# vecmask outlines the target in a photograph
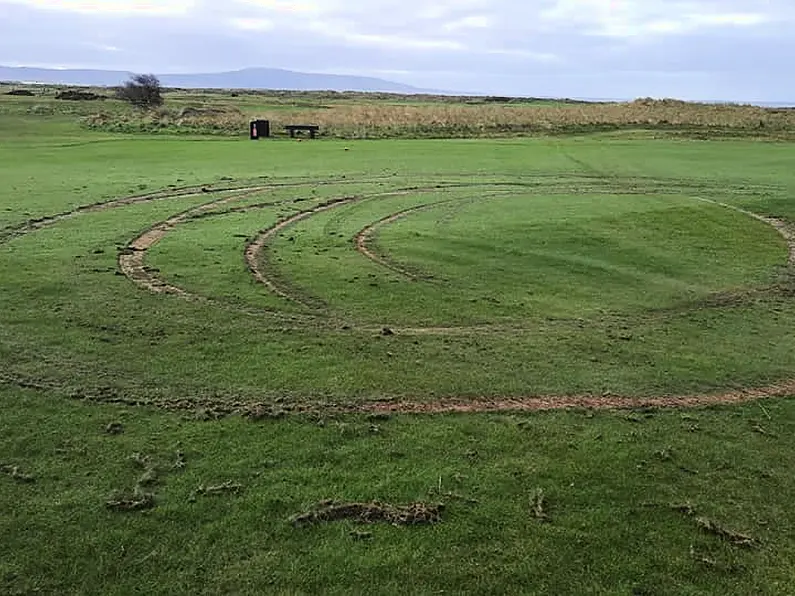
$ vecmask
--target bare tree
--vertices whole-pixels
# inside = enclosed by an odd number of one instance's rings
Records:
[[[122,87],[118,88],[116,94],[117,98],[127,102],[139,108],[146,109],[157,107],[163,104],[162,89],[160,81],[155,75],[149,74],[138,74],[131,77]]]

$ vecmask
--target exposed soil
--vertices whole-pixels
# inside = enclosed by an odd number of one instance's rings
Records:
[[[284,298],[311,308],[315,306],[312,302],[294,292],[284,284],[280,283],[273,274],[266,269],[260,256],[266,245],[279,233],[285,229],[313,215],[340,206],[353,203],[362,199],[354,197],[348,197],[332,200],[305,211],[300,212],[278,222],[274,225],[264,230],[251,242],[247,246],[245,252],[245,259],[250,271],[257,281],[265,286],[274,293]]]
[[[603,395],[556,396],[533,396],[513,398],[452,398],[430,401],[409,399],[352,404],[302,404],[278,409],[284,413],[321,412],[408,413],[430,413],[536,411],[579,408],[594,409],[606,408],[625,409],[648,407],[693,407],[720,404],[734,404],[755,400],[795,395],[795,379],[767,387],[735,390],[720,393],[642,397]],[[174,227],[192,218],[208,216],[212,210],[222,205],[271,188],[312,184],[332,184],[346,181],[320,181],[256,186],[231,186],[224,188],[188,187],[122,198],[79,207],[71,211],[34,219],[0,231],[0,244],[21,235],[44,228],[80,214],[151,201],[223,192],[230,194],[179,214],[153,226],[130,243],[128,247],[120,252],[118,260],[121,271],[137,284],[152,292],[173,294],[185,297],[202,298],[161,280],[145,267],[145,253]],[[357,197],[335,199],[287,218],[265,230],[246,248],[245,257],[255,279],[279,295],[302,304],[306,301],[263,269],[261,253],[272,238],[287,227],[322,211],[378,196],[394,196],[433,189],[467,185],[438,186],[425,188],[419,187]],[[247,414],[255,410],[272,408],[272,404],[258,404],[229,400],[180,399],[165,403],[100,393],[95,396],[82,394],[80,398],[98,402],[153,406],[173,410],[207,409],[218,415]],[[411,278],[415,275],[399,268],[370,249],[368,243],[377,227],[431,206],[422,205],[393,214],[362,230],[355,238],[356,249],[367,257],[392,270]],[[704,198],[700,200],[732,209],[774,227],[788,244],[790,268],[795,266],[795,227],[787,221],[756,214],[740,208]],[[426,327],[408,328],[390,327],[390,331],[399,334],[468,334],[482,332],[515,332],[521,329],[508,326],[484,326],[480,327]],[[58,385],[33,382],[0,373],[0,383],[46,391],[62,391]],[[359,331],[382,334],[384,327],[357,327]],[[302,318],[284,314],[294,322]],[[336,324],[330,318],[325,324]],[[240,210],[257,207],[243,206]]]
[[[411,401],[397,401],[369,403],[353,409],[365,412],[403,413],[445,413],[468,412],[537,411],[572,409],[623,409],[646,408],[688,408],[724,404],[737,404],[750,401],[795,395],[795,379],[760,388],[738,389],[722,393],[644,397],[618,396],[614,395],[544,396],[520,398],[444,399],[431,402]]]
[[[351,403],[305,402],[283,403],[244,401],[231,397],[177,397],[167,401],[130,396],[102,391],[66,389],[57,383],[19,378],[6,373],[0,373],[0,383],[45,393],[65,394],[74,399],[96,403],[153,408],[176,412],[193,412],[197,419],[214,420],[233,415],[245,416],[254,421],[281,419],[290,415],[372,414],[377,415],[402,414],[446,414],[471,413],[538,412],[560,410],[627,410],[651,408],[694,408],[718,405],[735,405],[774,398],[795,397],[795,379],[785,380],[773,385],[753,388],[740,388],[722,392],[681,395],[667,395],[644,397],[609,395],[545,395],[518,397],[464,398],[453,397],[430,400],[400,399]]]
[[[413,214],[439,205],[447,202],[443,202],[416,206],[393,214],[379,220],[369,225],[356,234],[354,239],[356,250],[372,261],[405,277],[414,281],[425,278],[415,274],[382,254],[380,254],[370,247],[373,236],[378,228],[388,225]]]
[[[159,278],[145,266],[145,260],[146,252],[151,248],[176,226],[228,203],[241,199],[264,190],[263,188],[247,189],[183,212],[155,225],[136,238],[131,241],[125,249],[119,253],[118,262],[120,271],[137,285],[151,292],[179,295],[185,297],[190,296],[189,292],[177,286],[168,283]]]
[[[314,506],[310,511],[291,517],[292,524],[298,527],[320,523],[344,520],[351,520],[361,523],[371,524],[382,522],[394,525],[426,525],[440,522],[444,506],[440,504],[432,505],[420,502],[414,503],[404,506],[398,506],[381,502],[361,503],[324,501]]]
[[[109,510],[117,512],[133,512],[142,511],[154,508],[156,504],[154,496],[149,493],[137,492],[131,495],[120,495],[112,498],[106,501],[106,506]]]

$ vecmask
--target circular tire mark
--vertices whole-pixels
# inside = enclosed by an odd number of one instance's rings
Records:
[[[719,393],[645,397],[583,395],[579,396],[554,395],[512,398],[441,399],[429,402],[418,400],[375,401],[362,404],[327,405],[319,408],[341,412],[379,412],[414,413],[532,411],[579,408],[597,409],[608,408],[616,409],[646,407],[694,407],[718,404],[734,404],[795,394],[795,379],[770,386]],[[134,282],[152,292],[173,294],[184,297],[202,298],[156,278],[144,265],[145,252],[176,226],[195,216],[208,213],[219,206],[281,185],[264,186],[244,186],[225,188],[192,187],[123,198],[79,207],[71,211],[27,221],[21,224],[0,230],[0,244],[22,235],[42,229],[77,215],[151,201],[198,196],[208,193],[228,192],[233,194],[188,210],[154,226],[130,242],[128,249],[119,255],[119,266]],[[421,187],[409,190],[362,197],[337,199],[287,218],[265,231],[246,248],[246,260],[257,280],[269,287],[273,280],[257,268],[257,256],[273,236],[281,230],[319,212],[373,197],[421,192]],[[795,267],[795,228],[786,220],[757,214],[738,207],[705,198],[700,200],[737,211],[773,227],[785,239],[788,249],[788,266]],[[441,204],[437,202],[408,209],[382,219],[361,231],[355,238],[356,250],[365,249],[374,229],[417,211]],[[492,327],[429,327],[425,328],[394,328],[401,332],[422,334],[471,333]],[[0,383],[35,389],[59,391],[58,385],[29,381],[4,373],[0,375]],[[186,399],[167,404],[153,402],[149,405],[174,409],[213,404],[205,400],[194,401]],[[217,403],[218,409],[229,408],[229,412],[245,413],[258,406],[248,403],[223,401]],[[319,406],[297,405],[296,411],[313,410]],[[522,332],[520,328],[500,327],[505,332]],[[129,403],[144,405],[143,401],[130,398]],[[113,401],[126,404],[123,397]],[[285,298],[296,299],[285,292]],[[255,209],[256,205],[239,209]],[[279,293],[279,286],[270,288]],[[100,397],[94,401],[108,401]]]

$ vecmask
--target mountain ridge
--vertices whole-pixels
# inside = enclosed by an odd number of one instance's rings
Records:
[[[256,67],[213,73],[190,73],[156,74],[165,87],[221,89],[283,90],[314,91],[353,91],[386,92],[412,94],[427,93],[427,90],[383,79],[372,77],[332,74],[311,73],[273,68]],[[62,69],[0,66],[0,81],[87,86],[113,87],[122,84],[134,74],[128,71],[93,69]]]

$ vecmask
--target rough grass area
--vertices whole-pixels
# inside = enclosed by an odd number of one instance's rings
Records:
[[[795,110],[761,108],[750,106],[695,104],[676,101],[639,100],[634,102],[602,104],[553,104],[514,103],[466,104],[432,103],[421,105],[394,103],[364,105],[333,101],[321,109],[275,107],[245,113],[228,106],[185,109],[164,108],[145,114],[104,111],[88,116],[82,121],[87,128],[123,132],[184,132],[244,135],[251,116],[270,120],[277,135],[284,125],[299,122],[310,122],[321,126],[323,136],[347,139],[378,138],[458,138],[632,130],[658,131],[662,134],[692,137],[719,137],[748,136],[790,138],[795,134]]]
[[[33,96],[7,96],[0,98],[0,112],[47,117],[68,114],[89,130],[116,133],[246,136],[251,118],[270,119],[274,136],[285,136],[284,124],[311,123],[321,126],[321,136],[344,139],[502,137],[604,132],[625,134],[635,131],[648,137],[721,138],[752,137],[774,139],[792,139],[795,134],[795,110],[766,108],[744,105],[720,105],[692,103],[675,100],[640,99],[630,102],[584,102],[530,98],[418,96],[349,93],[207,90],[167,90],[165,106],[149,111],[139,111],[111,98],[103,102],[81,101],[58,101],[54,98],[63,91],[57,87],[32,87],[28,90]],[[20,90],[15,87],[0,85],[0,97],[9,90]],[[99,89],[94,95],[107,96],[107,89]]]
[[[2,174],[9,187],[0,211],[1,347],[5,376],[102,401],[148,402],[239,410],[251,408],[303,409],[321,404],[348,407],[383,402],[617,395],[632,398],[719,393],[789,381],[795,368],[795,304],[792,300],[787,240],[772,226],[734,209],[739,208],[786,223],[793,221],[791,151],[789,144],[610,141],[599,138],[547,140],[322,142],[304,143],[104,137],[83,133],[82,143],[24,135],[2,149]],[[361,231],[381,222],[363,243],[374,255],[357,250]],[[84,209],[79,207],[130,195],[137,198]],[[400,220],[383,220],[417,207]]]
[[[97,111],[97,102],[55,101],[54,89],[0,99],[0,594],[434,593],[539,594],[784,594],[795,592],[795,520],[791,464],[795,440],[794,145],[743,139],[715,142],[592,135],[501,139],[260,142],[206,135],[137,134],[87,130],[77,121]],[[205,94],[202,110],[222,99],[245,116],[357,101],[362,111],[392,98]],[[168,108],[191,118],[198,94],[173,93]],[[441,108],[519,110],[528,106],[484,101]],[[126,107],[106,99],[99,107],[127,119]],[[706,397],[723,405],[686,409]],[[552,103],[543,110],[581,109]]]
[[[0,473],[0,592],[7,594],[49,593],[156,594],[237,593],[426,594],[435,592],[509,594],[787,594],[795,584],[795,516],[788,497],[795,489],[790,463],[795,445],[795,401],[789,400],[707,410],[429,416],[364,417],[301,417],[253,422],[237,418],[201,423],[181,415],[68,401],[61,396],[0,388],[0,460],[36,477],[29,484]],[[123,433],[109,434],[105,428],[112,422],[123,424]],[[120,494],[129,501],[118,508],[107,505]]]

